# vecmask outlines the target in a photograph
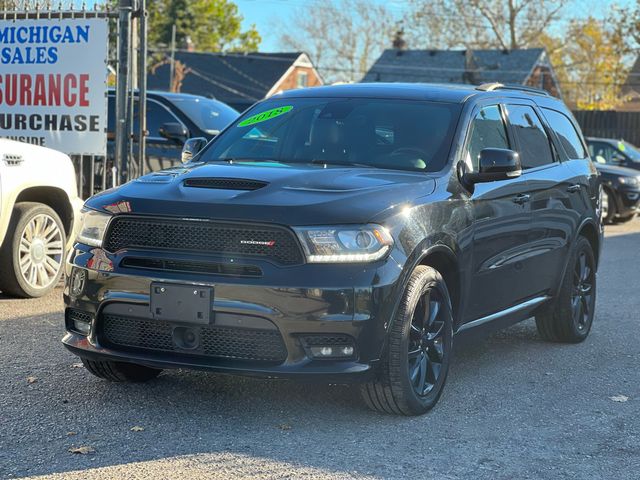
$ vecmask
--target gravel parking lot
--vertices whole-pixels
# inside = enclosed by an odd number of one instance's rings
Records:
[[[361,405],[356,390],[345,386],[312,385],[228,377],[199,372],[169,371],[147,385],[113,385],[89,375],[59,343],[63,332],[61,290],[41,300],[0,299],[0,478],[172,478],[468,478],[479,479],[640,478],[640,327],[638,292],[640,281],[640,221],[608,228],[599,277],[597,311],[593,331],[585,343],[577,345],[556,345],[541,341],[531,320],[457,350],[445,394],[431,414],[413,419],[374,414]],[[86,446],[87,454],[68,452]]]

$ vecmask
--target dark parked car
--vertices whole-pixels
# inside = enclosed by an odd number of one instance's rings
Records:
[[[636,147],[628,142],[609,138],[605,138],[587,137],[586,139],[590,155],[595,162],[599,164],[604,164],[630,168],[636,170],[640,170],[640,150]]]
[[[197,137],[203,137],[209,140],[219,133],[223,128],[238,117],[238,112],[222,102],[195,95],[156,91],[149,91],[147,95],[147,106],[146,171],[155,171],[181,164],[181,151],[184,143],[188,138]],[[108,97],[108,158],[113,159],[115,132],[115,91],[110,91]],[[137,98],[134,103],[134,132],[138,132],[138,103]],[[137,139],[133,146],[134,156],[137,152]]]
[[[596,168],[600,174],[603,188],[603,199],[602,203],[603,219],[604,223],[625,222],[633,219],[638,211],[640,204],[640,171],[611,165],[595,163]]]
[[[562,102],[539,91],[493,84],[478,87],[389,84],[358,84],[288,91],[256,104],[199,152],[202,142],[191,139],[185,146],[186,165],[148,175],[88,200],[82,229],[67,266],[65,347],[80,357],[89,372],[112,381],[142,381],[154,378],[164,368],[199,368],[223,373],[361,383],[366,404],[379,411],[407,415],[422,414],[434,406],[442,391],[451,360],[453,337],[535,317],[541,337],[552,341],[581,342],[591,329],[596,299],[596,273],[602,238],[599,180],[576,123]]]

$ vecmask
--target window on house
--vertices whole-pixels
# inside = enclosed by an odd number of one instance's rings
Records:
[[[299,71],[297,75],[297,88],[304,88],[308,86],[308,73],[304,71]]]

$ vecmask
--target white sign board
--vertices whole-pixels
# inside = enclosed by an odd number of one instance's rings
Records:
[[[69,154],[106,155],[107,100],[106,95],[108,37],[108,19],[78,19],[0,20],[0,137],[46,146]]]

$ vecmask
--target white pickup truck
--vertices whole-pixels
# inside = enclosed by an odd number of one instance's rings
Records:
[[[55,150],[0,138],[0,291],[4,294],[26,297],[38,297],[44,295],[56,285],[62,273],[65,255],[79,225],[82,202],[78,195],[73,164],[68,156]]]

